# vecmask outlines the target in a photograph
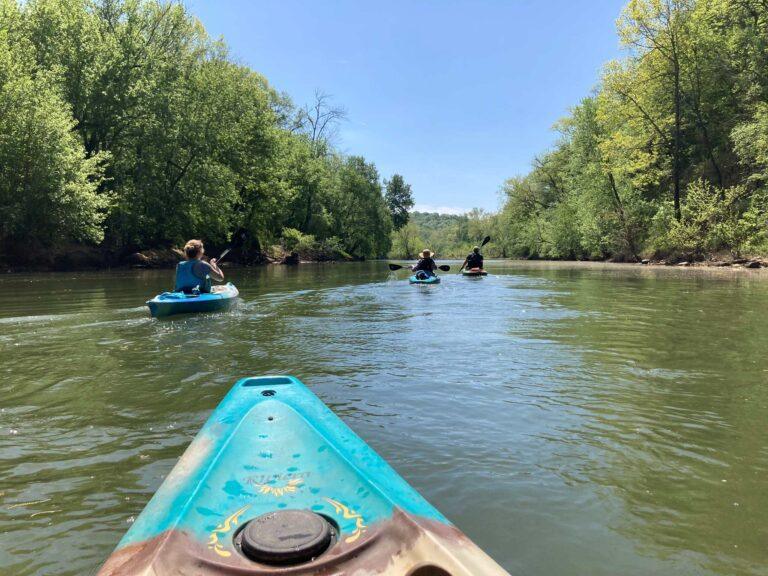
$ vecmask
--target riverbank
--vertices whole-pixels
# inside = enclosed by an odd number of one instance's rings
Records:
[[[761,258],[731,258],[727,259],[714,259],[702,261],[691,261],[683,260],[679,261],[655,260],[644,259],[639,263],[643,265],[668,266],[685,267],[738,267],[751,269],[768,268],[768,260]]]
[[[172,269],[185,257],[180,247],[160,247],[137,251],[124,250],[120,251],[78,244],[70,244],[51,250],[38,248],[18,249],[12,253],[0,254],[0,272],[7,273],[40,272],[62,272],[119,269]],[[257,266],[274,264],[279,265],[294,265],[317,262],[347,262],[363,260],[338,251],[289,251],[279,246],[273,246],[267,251],[248,251],[232,250],[226,260],[226,265]],[[209,254],[220,254],[226,247],[215,247],[208,248]]]
[[[118,269],[172,269],[185,258],[181,247],[159,247],[137,251],[129,250],[118,251],[102,247],[79,244],[69,244],[53,249],[29,247],[25,249],[17,248],[11,253],[0,253],[0,273],[49,272],[68,272]],[[364,258],[354,257],[338,249],[325,249],[316,245],[289,250],[279,244],[270,246],[267,250],[232,250],[227,257],[226,266],[294,265],[325,262],[352,262],[365,260]],[[523,263],[528,262],[576,263],[589,262],[628,266],[632,265],[691,268],[740,268],[753,269],[768,268],[768,257],[736,258],[727,253],[710,254],[705,260],[666,259],[654,258],[633,262],[612,260],[596,260],[502,259],[498,260]],[[208,255],[220,254],[227,246],[208,246]],[[446,257],[439,260],[462,260],[462,258]],[[400,261],[409,259],[391,258]]]

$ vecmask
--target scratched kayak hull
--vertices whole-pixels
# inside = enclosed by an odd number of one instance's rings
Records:
[[[211,293],[191,295],[175,292],[168,292],[161,294],[146,302],[153,317],[165,317],[182,314],[223,311],[231,308],[235,303],[239,294],[237,289],[232,283],[221,286],[215,286]]]
[[[437,276],[431,276],[425,279],[421,279],[414,275],[409,278],[409,282],[412,284],[425,285],[439,284],[441,279]]]
[[[180,576],[292,574],[385,574],[394,576],[505,575],[505,571],[438,512],[298,380],[291,376],[240,379],[225,397],[99,572],[99,576]],[[328,548],[300,564],[276,566],[251,560],[238,543],[258,519],[282,511],[312,511],[333,526],[335,535]]]
[[[468,277],[474,277],[487,276],[487,271],[477,268],[471,269],[462,271],[462,275]]]

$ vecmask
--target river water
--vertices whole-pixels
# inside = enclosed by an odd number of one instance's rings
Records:
[[[402,272],[396,281],[383,263],[313,265],[234,270],[229,274],[242,293],[235,311],[163,321],[152,320],[142,302],[170,284],[169,271],[9,275],[0,278],[0,573],[4,576],[94,574],[229,387],[242,376],[281,373],[297,375],[432,503],[514,575],[767,575],[768,563],[768,276],[765,272],[686,270],[627,266],[490,263],[491,277],[473,280],[446,273],[440,286],[409,286]]]

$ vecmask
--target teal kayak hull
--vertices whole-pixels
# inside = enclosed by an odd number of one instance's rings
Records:
[[[233,284],[229,283],[222,286],[215,286],[211,293],[194,295],[177,292],[169,292],[163,293],[146,302],[153,317],[165,317],[182,314],[223,311],[229,309],[236,303],[239,292]]]
[[[419,284],[424,285],[439,284],[441,280],[438,276],[432,276],[425,279],[421,279],[414,275],[409,278],[409,282],[412,284]]]
[[[135,575],[169,575],[286,574],[389,574],[396,575],[472,574],[505,575],[505,571],[448,521],[296,378],[283,375],[239,380],[211,416],[99,572],[100,576]],[[240,545],[248,522],[282,511],[311,511],[325,519],[336,534],[328,548],[301,565],[273,566],[251,560]]]

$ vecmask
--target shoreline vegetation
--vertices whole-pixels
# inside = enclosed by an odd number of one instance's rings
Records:
[[[502,187],[504,202],[499,213],[486,216],[486,228],[496,241],[494,245],[504,256],[569,260],[660,261],[671,263],[752,261],[768,254],[768,19],[768,4],[761,0],[629,0],[617,22],[618,35],[624,51],[623,57],[606,65],[595,89],[554,126],[560,136],[554,148],[535,158],[531,172],[508,180]]]
[[[41,262],[31,266],[12,266],[4,265],[0,267],[0,274],[89,271],[174,269],[176,265],[184,259],[182,250],[177,247],[147,250],[131,254],[120,260],[111,259],[112,255],[106,254],[93,247],[78,246],[73,246],[68,258],[58,263],[51,261],[46,264]],[[522,265],[576,265],[598,265],[661,268],[669,268],[739,270],[751,270],[768,269],[768,259],[759,257],[745,258],[734,258],[727,254],[721,254],[697,261],[654,260],[644,259],[638,262],[617,261],[609,259],[603,260],[562,260],[527,258],[491,258],[486,260],[492,273],[494,263],[516,263]],[[277,250],[266,256],[256,266],[282,265],[293,266],[299,265],[356,262],[367,260],[362,258],[327,256],[303,256],[299,253]],[[254,263],[247,263],[236,257],[231,259],[221,264],[225,269],[251,267]],[[368,259],[369,261],[388,262],[395,260],[408,262],[410,258],[391,258]],[[445,261],[460,262],[464,257],[453,256],[439,259]]]
[[[768,249],[768,5],[762,0],[629,0],[616,24],[624,56],[605,65],[595,89],[554,126],[560,136],[554,147],[534,159],[530,173],[510,178],[501,187],[502,204],[496,213],[475,209],[464,215],[416,213],[411,188],[398,173],[383,181],[374,163],[360,156],[343,154],[334,144],[347,112],[319,90],[313,102],[298,106],[258,73],[237,63],[222,40],[214,40],[181,2],[149,0],[0,0],[0,111],[0,171],[0,270],[67,270],[132,266],[170,266],[186,239],[202,238],[210,255],[218,254],[242,230],[248,236],[229,261],[239,265],[381,258],[413,259],[426,246],[443,258],[463,258],[485,234],[494,238],[484,251],[487,258],[763,266]]]
[[[618,35],[624,50],[623,57],[605,65],[596,88],[554,126],[559,138],[552,148],[534,159],[530,173],[508,179],[501,188],[502,205],[496,214],[474,210],[464,217],[432,215],[429,219],[419,218],[395,234],[394,246],[402,256],[410,252],[415,239],[432,241],[439,255],[466,255],[470,239],[490,234],[494,242],[485,249],[489,257],[630,262],[662,262],[671,264],[752,262],[755,267],[768,255],[768,6],[763,0],[629,0],[617,22]]]
[[[172,247],[183,245],[189,238],[201,238],[212,256],[229,244],[236,233],[248,237],[238,254],[241,264],[260,264],[275,256],[272,246],[314,258],[361,259],[387,255],[391,233],[413,204],[409,186],[397,173],[383,181],[372,161],[343,153],[333,144],[347,112],[319,90],[310,104],[298,105],[257,72],[236,62],[222,40],[210,38],[201,24],[178,0],[0,0],[0,265],[6,268],[75,269],[162,260]]]

